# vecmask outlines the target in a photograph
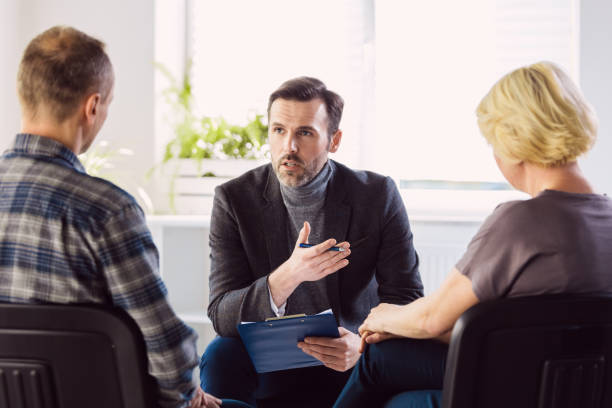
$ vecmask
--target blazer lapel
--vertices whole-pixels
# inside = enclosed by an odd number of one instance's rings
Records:
[[[346,195],[346,187],[344,183],[344,179],[341,175],[337,166],[335,166],[335,173],[332,178],[328,187],[328,191],[324,208],[327,237],[334,238],[339,243],[345,240],[347,236],[351,215],[351,207],[343,201]],[[340,307],[339,275],[342,270],[339,271],[327,276],[327,288],[328,296],[334,314],[339,323]],[[333,161],[330,160],[330,164],[334,166]]]

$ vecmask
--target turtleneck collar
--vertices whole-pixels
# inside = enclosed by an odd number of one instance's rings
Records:
[[[280,182],[280,188],[284,203],[289,207],[307,207],[312,206],[318,203],[321,205],[324,203],[327,186],[334,172],[332,163],[328,160],[319,173],[310,181],[306,184],[298,187],[289,187]]]

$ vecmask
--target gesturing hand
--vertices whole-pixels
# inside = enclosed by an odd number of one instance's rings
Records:
[[[350,254],[349,243],[345,242],[338,244],[345,251],[329,251],[329,249],[336,245],[336,240],[332,238],[310,248],[300,248],[298,244],[307,243],[310,232],[310,225],[306,221],[301,229],[292,254],[290,258],[285,263],[291,274],[301,281],[317,281],[334,272],[348,265],[349,260],[345,259]]]
[[[289,259],[283,263],[280,267],[269,276],[268,281],[273,300],[277,306],[282,305],[287,299],[299,284],[305,281],[317,281],[331,274],[348,265],[349,260],[344,259],[350,255],[349,242],[343,242],[337,245],[345,251],[330,251],[328,250],[336,244],[336,240],[332,238],[310,248],[300,248],[299,243],[307,243],[310,232],[310,225],[306,221],[300,232],[293,251]]]
[[[340,338],[314,337],[306,337],[303,342],[298,342],[298,347],[307,354],[321,361],[326,367],[343,372],[352,368],[357,362],[362,353],[359,352],[360,342],[360,337],[356,334],[342,327],[338,328],[340,334]]]

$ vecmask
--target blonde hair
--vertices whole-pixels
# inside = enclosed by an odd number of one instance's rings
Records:
[[[595,112],[569,77],[555,64],[548,62],[541,62],[515,70],[501,78],[481,101],[476,111],[479,127],[483,135],[499,157],[514,162],[523,161],[549,167],[561,165],[571,162],[590,149],[596,140],[597,120]]]

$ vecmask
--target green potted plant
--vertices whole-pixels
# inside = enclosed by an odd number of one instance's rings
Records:
[[[256,115],[245,125],[230,124],[222,117],[217,118],[196,115],[193,110],[193,96],[189,66],[180,83],[167,68],[160,64],[155,64],[171,85],[163,91],[164,100],[171,107],[172,115],[171,124],[175,136],[166,144],[161,168],[170,168],[171,173],[168,188],[171,211],[186,213],[203,213],[210,209],[214,187],[219,184],[267,161],[269,154],[267,139],[268,127],[263,121],[263,115]],[[191,201],[191,205],[183,206],[181,201]]]

